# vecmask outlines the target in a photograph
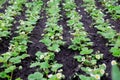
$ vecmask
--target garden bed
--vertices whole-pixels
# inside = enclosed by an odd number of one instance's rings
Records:
[[[96,13],[100,11],[101,11],[99,16],[91,13],[95,12],[90,9],[88,9],[89,5],[94,6],[94,4],[87,4],[88,0],[57,0],[34,0],[36,1],[28,0],[20,0],[24,2],[23,3],[18,0],[15,0],[22,6],[17,6],[19,7],[17,11],[20,13],[14,15],[10,15],[10,18],[14,17],[14,19],[10,21],[11,27],[7,30],[11,33],[4,36],[0,36],[0,66],[6,66],[0,68],[0,72],[2,73],[3,72],[11,66],[15,66],[15,69],[11,70],[4,74],[5,77],[2,78],[3,74],[0,74],[0,80],[28,80],[28,76],[33,73],[38,72],[42,73],[43,77],[43,80],[46,79],[53,80],[82,80],[79,76],[81,75],[88,76],[93,80],[99,80],[90,75],[91,74],[86,71],[81,69],[81,67],[85,68],[89,67],[91,70],[98,69],[98,73],[99,72],[98,68],[102,69],[98,66],[105,64],[107,68],[103,69],[105,72],[102,74],[100,74],[100,80],[112,80],[111,73],[111,69],[112,67],[111,62],[114,60],[119,63],[120,59],[119,60],[120,53],[115,55],[116,51],[117,50],[111,51],[111,47],[115,47],[116,43],[115,42],[120,39],[119,30],[120,32],[120,17],[119,19],[120,13],[117,17],[111,15],[118,15],[110,13],[108,7],[104,6],[104,4],[98,0],[90,0],[92,1],[90,2],[95,1],[95,6]],[[21,62],[16,63],[10,59],[18,56],[16,56],[11,55],[6,62],[2,61],[2,60],[4,56],[2,56],[8,52],[9,52],[13,53],[17,47],[19,47],[22,43],[21,44],[23,38],[25,37],[21,38],[21,42],[18,41],[18,45],[14,47],[13,45],[16,45],[15,41],[19,40],[20,39],[16,36],[25,35],[21,33],[24,32],[26,37],[25,40],[28,41],[22,44],[26,46],[24,50],[16,51],[16,52],[20,53],[15,55],[22,56],[22,54],[27,54],[30,56],[25,56],[22,58],[20,58]],[[37,58],[36,53],[39,52],[45,54],[45,53],[50,56],[54,53],[54,57],[53,61],[49,56],[50,60],[48,60],[49,67],[44,69],[39,69],[40,65],[34,66],[35,67],[30,67],[32,63],[37,62]],[[0,14],[2,14],[2,15],[6,13],[5,10],[10,6],[14,5],[14,1],[13,3],[12,0],[7,0],[2,6],[0,10]],[[65,76],[59,79],[55,78],[49,78],[49,74],[56,76],[57,72],[58,73],[59,69],[63,69],[61,73]],[[96,20],[95,16],[98,17],[101,15],[105,15],[102,17],[105,24],[103,26],[101,21],[101,23],[97,22],[98,18]],[[19,28],[17,28],[25,25],[28,29],[28,25],[32,28],[25,31]],[[110,26],[110,30],[106,30],[106,31],[95,26],[100,26],[106,28],[107,28],[106,25]],[[54,66],[55,64],[59,64],[57,71],[51,70],[53,64]],[[83,61],[79,58],[73,58],[76,56],[82,56],[82,57],[91,62],[87,62]],[[33,9],[34,11],[34,8],[39,8],[38,12],[35,12],[35,16],[32,10]],[[34,15],[35,19],[32,24],[32,19],[30,14]],[[7,21],[0,15],[0,20],[4,22]],[[82,32],[84,33],[81,39],[84,39],[82,40],[78,40],[75,38],[81,37]],[[97,53],[99,55],[104,55],[99,59],[96,58]],[[106,35],[102,33],[110,33],[110,31],[114,32],[107,36]],[[58,27],[54,33],[54,27],[51,27],[55,25]],[[38,60],[38,62],[45,62],[47,62],[43,60]],[[92,60],[95,61],[95,64],[91,64]],[[118,47],[118,51],[120,51],[120,46],[116,46]],[[85,49],[87,48],[88,52],[85,53]],[[78,26],[82,26],[77,28],[76,24],[78,23]],[[54,11],[54,6],[56,9],[55,14]],[[53,15],[51,14],[52,10],[53,8]],[[77,20],[76,16],[80,16]],[[50,35],[54,36],[52,38],[48,35]],[[51,39],[51,41],[47,40],[47,38]],[[45,70],[50,70],[46,73]],[[32,8],[29,4],[33,5]],[[71,15],[72,11],[74,16]],[[27,23],[31,22],[31,24],[30,25]],[[116,0],[116,4],[119,3]],[[52,30],[50,29],[53,29],[53,34],[52,34]],[[111,38],[111,35],[113,35],[113,38]],[[54,45],[54,48],[50,46]],[[40,5],[36,6],[38,4],[42,4]],[[28,13],[26,11],[29,9]],[[35,80],[33,79],[29,78],[31,80]],[[70,1],[71,4],[69,4],[69,1]],[[30,6],[26,6],[26,4],[28,5]],[[0,25],[2,25],[1,21]],[[7,23],[5,26],[7,27]],[[74,41],[76,41],[75,45]],[[6,64],[7,66],[3,65]],[[11,3],[8,2],[11,1]],[[80,41],[80,43],[77,42]],[[48,45],[50,43],[51,45]],[[55,4],[53,5],[50,4]],[[22,23],[23,20],[23,25]],[[15,32],[18,31],[17,33]],[[60,43],[57,42],[62,42]],[[12,46],[11,48],[9,47]],[[50,53],[51,55],[48,54]]]

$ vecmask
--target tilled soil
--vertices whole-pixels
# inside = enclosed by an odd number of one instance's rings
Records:
[[[110,47],[105,44],[108,43],[108,40],[107,40],[97,33],[97,29],[92,26],[93,21],[94,22],[88,13],[84,10],[85,8],[81,6],[83,3],[83,1],[81,0],[75,0],[75,2],[77,6],[76,11],[78,11],[79,14],[82,15],[82,19],[80,20],[83,24],[88,34],[88,36],[94,44],[91,48],[94,49],[94,53],[97,51],[99,51],[104,54],[104,56],[103,60],[98,61],[97,65],[104,63],[107,65],[106,73],[110,73],[109,74],[108,76],[104,75],[101,80],[112,80],[111,77],[111,60],[116,59],[114,60],[120,61],[120,59],[113,57],[109,51]],[[55,58],[59,64],[60,63],[63,64],[63,74],[67,77],[63,80],[80,80],[76,77],[77,78],[73,78],[73,76],[76,72],[80,74],[84,74],[85,73],[80,70],[77,70],[78,65],[79,63],[73,58],[74,56],[79,54],[79,52],[78,51],[74,51],[70,49],[68,49],[68,47],[71,43],[70,38],[72,38],[72,37],[69,32],[70,30],[69,26],[67,26],[67,20],[69,20],[69,18],[67,18],[65,14],[66,12],[64,11],[62,3],[64,3],[64,0],[62,0],[61,4],[59,5],[61,9],[60,13],[61,15],[60,22],[59,20],[58,25],[62,25],[63,29],[63,39],[66,43],[65,45],[60,47],[61,49],[62,50],[58,53],[55,53]],[[30,41],[32,41],[28,43],[28,47],[27,51],[30,56],[30,57],[25,59],[19,64],[16,66],[22,65],[23,69],[21,70],[15,70],[13,74],[13,80],[15,80],[15,78],[20,77],[24,80],[27,80],[27,76],[35,71],[35,68],[29,68],[31,62],[35,60],[35,53],[38,51],[46,52],[48,51],[45,45],[40,42],[39,42],[42,38],[41,34],[45,33],[44,32],[45,26],[46,25],[45,23],[47,20],[46,13],[47,12],[43,9],[40,12],[40,17],[42,17],[38,20],[36,25],[35,26],[35,27],[31,33],[30,35],[29,33]],[[11,30],[12,36],[11,34],[9,38],[2,38],[2,40],[0,42],[0,54],[2,54],[8,51],[9,44],[11,39],[15,36],[17,36],[17,34],[15,34],[16,29],[17,31],[16,27],[19,26],[19,20],[25,20],[25,12],[26,8],[24,7],[21,15],[15,17],[15,21],[17,21],[18,22],[13,23],[13,26]],[[120,23],[120,20],[115,20],[117,21],[112,20],[110,15],[105,12],[107,10],[103,10],[103,13],[106,14],[105,20],[109,20],[110,24],[116,27],[114,29],[119,32],[120,32],[120,26],[119,28]],[[98,8],[99,9],[104,9],[104,8],[101,4],[101,3],[96,0],[96,5]],[[4,11],[9,4],[6,2],[3,6],[3,7],[0,11],[4,13]],[[44,0],[44,3],[43,8],[44,8],[47,7],[47,4],[46,4],[48,0]],[[32,0],[28,0],[30,1]],[[2,80],[1,78],[0,80]],[[4,78],[3,80],[5,80]]]

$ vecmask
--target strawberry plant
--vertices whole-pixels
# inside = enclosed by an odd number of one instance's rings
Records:
[[[78,75],[81,80],[101,80],[101,76],[103,76],[105,72],[104,70],[106,69],[106,65],[104,64],[99,65],[97,68],[92,69],[88,67],[86,68],[82,67],[81,69],[87,73],[88,74],[90,75],[88,76],[82,75]]]
[[[61,77],[57,77],[57,76],[59,72],[58,70],[63,66],[62,64],[58,64],[55,60],[55,56],[53,52],[47,52],[43,53],[39,51],[39,52],[36,53],[36,61],[32,63],[30,67],[32,68],[33,67],[39,67],[38,70],[40,71],[39,74],[44,75],[46,75],[48,79],[49,80],[53,80],[51,79],[56,80],[62,80],[60,79],[64,78],[63,74],[60,73]],[[28,77],[29,80],[36,78],[35,75],[36,74],[30,74]],[[51,73],[51,76],[48,75]],[[32,79],[31,77],[32,75]],[[41,78],[40,76],[39,78]]]
[[[92,55],[86,55],[88,56],[81,55],[77,56],[79,55],[74,56],[75,59],[80,63],[82,63],[79,65],[91,66],[89,67],[96,65],[97,61],[103,59],[103,54],[100,54],[98,51],[96,54]]]
[[[48,80],[44,78],[43,79],[43,74],[39,72],[35,72],[35,73],[29,75],[28,80]]]

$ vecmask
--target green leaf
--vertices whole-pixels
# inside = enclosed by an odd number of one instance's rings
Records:
[[[78,62],[81,62],[82,60],[82,56],[76,56],[73,58],[77,59]]]
[[[116,36],[116,32],[110,28],[107,28],[109,29],[104,32],[97,32],[102,35],[106,38],[108,39],[112,39]],[[109,33],[106,33],[107,32]]]
[[[43,78],[43,74],[39,72],[35,72],[34,74],[30,74],[28,77],[28,80],[47,80]]]
[[[21,57],[21,59],[26,59],[24,58],[31,56],[27,54],[23,54],[19,57]]]
[[[9,62],[10,61],[12,63],[16,64],[21,62],[21,60],[20,56],[18,56],[16,57],[10,58]]]
[[[113,65],[112,68],[112,80],[118,80],[120,76],[120,71],[118,67],[116,66],[118,65]]]
[[[2,59],[4,59],[4,62],[7,62],[12,55],[11,52],[7,52],[3,54],[2,53],[3,57]]]
[[[118,37],[116,41],[115,46],[119,47],[120,45],[120,37]]]
[[[14,79],[17,80],[22,80],[24,79],[18,78]]]
[[[59,80],[56,75],[54,75],[49,79],[47,80]]]
[[[43,55],[43,53],[39,51],[35,54],[39,59],[40,56]]]
[[[85,47],[81,49],[83,50],[80,52],[81,55],[90,54],[94,51],[91,49],[87,49],[89,48]]]
[[[10,76],[6,75],[8,74],[4,72],[0,72],[0,78],[10,78]]]
[[[8,67],[6,70],[5,68],[5,73],[9,73],[14,71],[16,68],[16,66],[12,66]]]
[[[41,62],[40,64],[40,68],[45,69],[49,68],[51,66],[47,63],[49,62]]]
[[[120,49],[117,47],[112,47],[110,50],[111,53],[112,51],[112,55],[116,57],[120,57]]]
[[[49,51],[48,56],[47,54],[44,58],[45,61],[49,61],[52,60],[53,61],[55,56],[54,53],[50,52]]]
[[[3,62],[4,62],[4,58],[0,56],[0,63]]]
[[[41,40],[39,41],[45,44],[46,46],[50,46],[51,44],[51,40],[47,37],[46,37]]]
[[[30,65],[31,68],[34,67],[40,66],[40,62],[35,62]]]
[[[53,63],[51,70],[55,72],[64,65],[56,63],[54,65]]]
[[[52,51],[59,52],[60,50],[59,45],[57,44],[53,44],[53,45],[48,47],[48,49]]]
[[[79,78],[82,80],[94,80],[96,79],[92,77],[88,77],[83,75],[79,75]]]
[[[78,49],[76,46],[76,45],[71,45],[67,48],[71,49],[76,50]]]
[[[15,57],[10,58],[9,61],[15,64],[20,63],[22,59],[24,59],[30,55],[27,54],[23,54],[23,55]]]

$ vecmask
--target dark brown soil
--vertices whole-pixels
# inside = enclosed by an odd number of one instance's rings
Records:
[[[63,6],[64,0],[62,0],[59,6],[60,8],[60,12],[61,16],[59,21],[58,24],[59,25],[62,27],[63,27],[63,40],[64,40],[66,44],[64,45],[69,46],[71,42],[70,39],[71,38],[73,37],[71,36],[69,31],[71,31],[69,27],[68,25],[67,27],[67,21],[70,19],[66,17],[66,13],[64,9],[63,10]]]
[[[58,23],[59,26],[60,24],[63,28],[63,39],[66,43],[65,45],[60,47],[61,49],[62,50],[58,53],[55,53],[55,58],[59,64],[60,63],[63,64],[63,74],[64,74],[66,78],[63,80],[80,80],[76,77],[77,78],[73,78],[73,76],[76,72],[79,74],[83,74],[85,73],[80,70],[78,70],[78,65],[79,63],[73,58],[74,56],[79,54],[79,52],[68,49],[68,47],[71,43],[70,38],[72,38],[72,37],[69,32],[70,30],[69,26],[67,26],[67,20],[69,20],[70,19],[66,17],[66,13],[63,9],[63,7],[62,3],[64,3],[64,0],[62,0],[61,5],[60,3],[61,12],[60,10],[61,17],[59,22]],[[78,11],[81,16],[82,14],[82,19],[80,20],[83,24],[88,34],[88,36],[94,44],[91,48],[94,49],[94,53],[97,51],[99,51],[104,54],[104,58],[98,62],[98,65],[104,63],[107,65],[106,73],[110,73],[109,74],[108,76],[104,75],[101,80],[112,80],[111,77],[110,72],[111,74],[111,60],[116,59],[114,60],[120,61],[119,59],[113,57],[109,51],[110,47],[105,44],[108,43],[108,40],[107,40],[98,34],[97,33],[97,29],[91,24],[94,22],[90,16],[85,10],[84,12],[84,7],[82,7],[80,6],[84,3],[83,2],[82,0],[75,0],[77,7],[76,11]],[[41,10],[40,13],[41,18],[38,20],[36,25],[35,26],[35,27],[29,36],[30,36],[30,41],[32,41],[28,43],[28,47],[27,51],[29,55],[30,53],[30,57],[25,59],[19,64],[16,66],[22,65],[23,69],[21,70],[16,69],[13,75],[13,80],[14,80],[19,77],[23,79],[23,80],[27,80],[27,76],[35,71],[35,68],[29,68],[31,62],[35,60],[35,53],[38,51],[46,52],[47,50],[46,46],[40,42],[38,41],[42,39],[42,38],[41,34],[44,33],[45,25],[46,25],[45,23],[47,20],[46,15],[47,17],[46,12],[45,10]],[[10,38],[2,38],[2,41],[0,41],[0,54],[7,52],[10,40],[17,35],[15,32],[17,30],[16,27],[19,26],[19,20],[25,20],[25,12],[26,8],[24,7],[21,15],[15,17],[15,21],[17,21],[18,22],[13,23],[13,27],[11,30],[12,36],[11,34]],[[114,29],[120,32],[120,26],[119,28],[120,22],[120,20],[112,20],[109,14],[106,14],[106,13],[103,6],[96,0],[96,5],[98,8],[99,9],[103,9],[103,13],[107,15],[105,18],[105,20],[109,20],[111,25],[114,25],[115,27]],[[3,5],[3,9],[0,9],[0,12],[4,12],[4,10],[8,5],[8,3],[6,3]],[[44,8],[48,5],[46,4],[48,0],[43,0],[44,2],[43,8]],[[27,0],[30,1],[32,0]],[[80,13],[79,11],[80,9]],[[2,80],[1,78],[0,80]],[[4,78],[3,80],[5,80]]]
[[[65,41],[65,45],[63,46],[61,46],[61,50],[58,54],[57,52],[55,57],[58,62],[59,63],[63,64],[63,74],[67,76],[66,77],[65,80],[71,80],[71,79],[76,71],[78,65],[77,61],[72,57],[75,56],[75,55],[80,53],[73,51],[69,49],[68,48],[68,47],[71,43],[70,37],[71,38],[73,37],[70,35],[70,31],[71,31],[69,27],[68,25],[67,27],[67,21],[70,19],[66,17],[66,13],[64,9],[63,10],[63,6],[64,0],[62,0],[61,4],[59,6],[61,10],[60,12],[61,16],[60,21],[59,19],[58,25],[62,25],[60,26],[63,27],[63,40]]]

